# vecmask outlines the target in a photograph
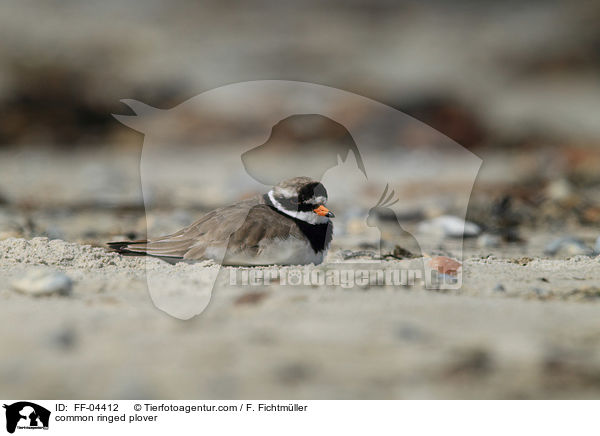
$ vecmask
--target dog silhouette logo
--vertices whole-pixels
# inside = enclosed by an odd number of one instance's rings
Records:
[[[273,186],[290,177],[290,174],[300,174],[321,181],[327,171],[337,166],[340,158],[345,161],[349,154],[353,152],[356,168],[366,177],[367,176],[361,153],[351,135],[344,126],[327,117],[317,114],[301,114],[287,117],[281,120],[271,128],[271,133],[266,142],[243,153],[241,159],[245,170],[251,178],[267,186]]]
[[[51,412],[45,408],[35,403],[25,401],[21,401],[8,405],[4,405],[6,417],[6,429],[10,434],[14,433],[16,429],[48,429]]]

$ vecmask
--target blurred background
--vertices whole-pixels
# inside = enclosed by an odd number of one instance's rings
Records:
[[[184,227],[210,208],[257,193],[242,183],[225,188],[220,184],[189,185],[183,178],[178,191],[157,188],[154,199],[157,214],[147,221],[139,175],[144,135],[118,122],[111,114],[134,114],[120,99],[134,99],[159,109],[170,109],[203,92],[237,82],[268,79],[303,81],[339,88],[384,103],[424,123],[410,128],[373,120],[375,128],[392,131],[408,147],[425,150],[432,139],[429,126],[483,159],[465,217],[481,229],[464,242],[466,256],[523,259],[527,256],[566,259],[600,252],[597,241],[600,218],[600,1],[355,1],[258,1],[250,3],[181,0],[140,2],[55,0],[5,0],[0,7],[0,239],[44,237],[102,247],[107,240],[144,237],[148,228],[154,235]],[[598,392],[598,364],[577,350],[584,372],[571,371],[552,344],[553,337],[531,319],[527,310],[495,312],[496,327],[489,324],[485,312],[467,323],[462,302],[439,299],[431,310],[428,302],[401,300],[434,322],[442,312],[451,319],[430,336],[403,324],[393,330],[419,356],[397,369],[386,344],[376,345],[381,331],[390,332],[375,318],[364,330],[354,326],[353,309],[363,317],[389,306],[383,294],[368,302],[357,293],[361,306],[342,313],[345,302],[329,297],[296,295],[294,302],[317,302],[337,316],[316,321],[312,331],[295,305],[288,313],[267,305],[261,319],[243,310],[264,298],[259,294],[240,301],[239,324],[248,326],[244,337],[228,312],[215,312],[185,327],[165,317],[158,318],[146,295],[142,263],[114,279],[112,270],[86,273],[88,265],[75,256],[73,276],[87,284],[75,288],[80,299],[71,305],[49,300],[61,316],[45,318],[22,338],[5,338],[4,348],[26,350],[0,364],[0,373],[14,392],[36,395],[141,397],[145,396],[392,397],[499,397],[559,395],[574,386],[583,397],[590,382]],[[449,159],[446,170],[433,175],[430,181],[400,192],[406,213],[398,217],[412,231],[424,220],[447,214],[465,216],[454,199],[472,184],[462,167]],[[503,377],[492,375],[481,384],[466,385],[492,367],[487,351],[491,344],[523,346],[516,361],[510,348]],[[248,125],[224,125],[216,114],[207,118],[190,118],[183,131],[211,134],[226,126],[230,138],[249,136]],[[37,332],[49,332],[57,350],[54,363],[34,370],[48,377],[31,383],[23,362],[45,362],[49,352],[37,349]],[[483,354],[478,347],[447,350],[443,347],[466,332],[488,331]],[[347,237],[335,240],[337,250],[364,248],[369,241],[353,236],[353,214],[338,222]],[[6,316],[7,326],[35,316],[5,286],[0,295],[15,304]],[[391,182],[402,176],[394,165],[394,144],[380,148],[381,170]],[[301,337],[300,343],[271,337],[267,319],[293,324],[286,337]],[[5,274],[19,275],[10,262],[45,263],[34,254],[8,254]],[[431,241],[439,254],[452,255],[460,251],[462,241]],[[529,360],[530,344],[519,339],[525,330],[548,360]],[[435,363],[458,356],[458,363],[432,382]],[[222,371],[191,378],[199,361],[213,362]],[[505,377],[524,367],[542,375],[529,385],[526,370],[507,387]],[[305,356],[320,355],[326,371],[314,377]],[[589,306],[588,319],[568,310],[563,322],[598,319]],[[338,350],[326,340],[357,334]],[[102,256],[85,248],[80,256],[92,265]],[[210,174],[227,182],[227,164]],[[522,324],[505,321],[507,312],[521,314]],[[404,371],[401,387],[394,391],[396,371]],[[281,132],[283,142],[294,140],[294,129]],[[378,376],[386,361],[389,365],[390,379]],[[256,378],[245,378],[246,370],[239,361],[254,369]],[[381,193],[379,184],[368,193],[376,200]],[[341,369],[331,364],[329,357],[348,364]],[[87,385],[91,373],[107,375]],[[600,336],[582,338],[582,349]],[[182,377],[174,383],[169,375],[180,370]],[[146,330],[129,336],[131,325]],[[194,349],[199,334],[206,347]],[[86,301],[96,310],[88,319]],[[284,361],[279,369],[271,370],[270,363]],[[394,312],[380,318],[397,322]],[[136,290],[135,305],[125,300]],[[417,173],[423,161],[411,165]],[[502,330],[506,341],[495,340]],[[174,349],[163,353],[167,341]],[[130,358],[131,348],[142,353]],[[600,295],[596,286],[590,298]]]
[[[110,114],[131,112],[119,100],[127,97],[167,110],[204,91],[235,82],[263,79],[280,79],[306,81],[340,88],[383,102],[433,127],[484,159],[469,217],[483,225],[493,219],[527,224],[594,225],[600,220],[600,198],[594,192],[598,182],[600,88],[597,81],[600,64],[600,5],[596,2],[529,1],[525,2],[434,1],[306,2],[300,8],[291,2],[261,1],[243,5],[228,2],[150,1],[140,3],[109,0],[101,3],[70,1],[7,1],[0,4],[0,110],[0,199],[0,237],[42,235],[95,242],[107,236],[144,231],[138,162],[144,136],[118,123]],[[102,213],[106,206],[123,213],[117,223],[104,220],[89,226],[87,212]],[[193,127],[201,131],[215,127],[219,120],[193,120]],[[199,209],[212,203],[199,198],[196,205]],[[67,213],[77,208],[77,216]]]

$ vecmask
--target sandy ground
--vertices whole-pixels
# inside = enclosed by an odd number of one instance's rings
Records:
[[[256,398],[594,398],[600,393],[600,298],[598,258],[580,256],[567,260],[525,260],[520,263],[508,259],[472,257],[464,262],[464,286],[458,291],[436,291],[407,287],[356,286],[352,288],[284,286],[218,287],[206,311],[190,321],[177,320],[156,309],[148,295],[145,258],[119,256],[98,248],[42,238],[8,239],[0,242],[0,298],[2,302],[2,350],[6,350],[0,364],[3,394],[7,397],[55,398]],[[75,282],[71,296],[30,297],[12,291],[9,284],[40,263],[64,272]],[[179,279],[186,271],[207,266],[181,265],[175,266],[156,260],[147,266],[164,278],[167,287],[177,288]],[[383,267],[392,268],[397,261],[389,261]]]

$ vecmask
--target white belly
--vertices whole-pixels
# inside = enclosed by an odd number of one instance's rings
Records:
[[[258,255],[253,255],[249,253],[228,253],[222,263],[224,265],[270,265],[274,264],[285,265],[295,265],[318,264],[322,263],[326,250],[316,253],[307,241],[290,237],[290,238],[278,240],[272,240],[264,243],[259,251]]]

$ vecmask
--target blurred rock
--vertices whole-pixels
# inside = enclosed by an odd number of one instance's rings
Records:
[[[600,206],[591,205],[584,208],[580,211],[575,211],[579,213],[579,219],[582,224],[596,224],[600,223]]]
[[[23,236],[25,228],[26,221],[25,217],[21,214],[7,208],[0,208],[0,240],[6,239],[12,237],[18,237]]]
[[[594,250],[587,246],[579,239],[572,237],[560,237],[550,242],[545,248],[545,253],[552,256],[559,255],[567,256],[584,255],[589,256],[594,254]]]
[[[44,296],[56,294],[65,295],[70,295],[72,288],[72,281],[65,273],[47,268],[39,267],[28,271],[24,277],[15,281],[11,284],[12,288],[17,291],[32,296]]]
[[[494,292],[506,292],[506,290],[504,286],[500,283],[498,283],[493,289]]]
[[[291,362],[280,366],[282,367],[274,369],[274,374],[281,383],[285,385],[291,385],[300,383],[305,381],[311,377],[313,371],[311,367],[301,362]]]
[[[53,345],[62,350],[66,350],[74,348],[76,345],[77,340],[76,334],[74,329],[70,327],[64,327],[53,333],[50,338]]]
[[[550,297],[551,296],[551,292],[546,289],[541,288],[537,287],[534,287],[531,292],[535,296],[541,299],[546,299]]]
[[[255,305],[263,301],[270,293],[260,291],[258,292],[248,292],[238,297],[234,301],[234,305]]]
[[[499,247],[501,243],[501,239],[498,235],[488,234],[483,234],[477,238],[477,245],[482,248],[495,248]]]
[[[447,237],[459,238],[462,237],[475,237],[481,233],[481,228],[476,224],[451,215],[444,215],[429,220],[423,221],[418,225],[418,231],[425,234]]]
[[[574,289],[563,296],[563,299],[569,299],[577,301],[592,301],[600,299],[600,288],[593,286],[586,287]]]
[[[447,375],[452,377],[469,375],[470,376],[486,374],[491,371],[493,364],[493,360],[489,352],[485,349],[477,347],[474,347],[469,349],[455,350],[456,357],[454,362],[449,367],[447,371]]]
[[[568,200],[573,193],[573,188],[569,181],[564,178],[552,181],[547,187],[546,190],[546,194],[550,200],[557,201],[563,201]]]
[[[398,338],[404,341],[411,342],[422,342],[427,339],[427,335],[418,327],[406,322],[402,322],[398,327],[395,333]]]

